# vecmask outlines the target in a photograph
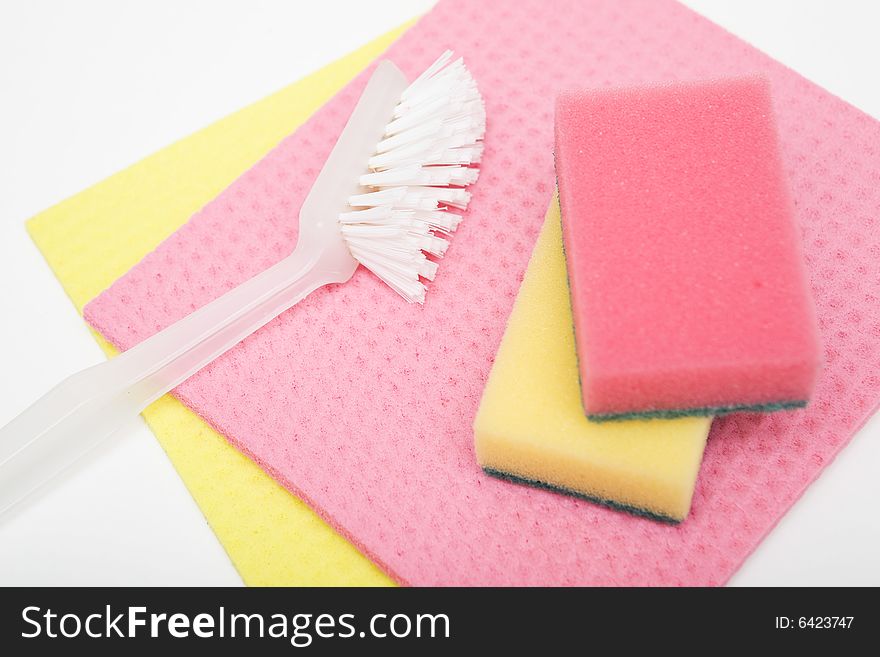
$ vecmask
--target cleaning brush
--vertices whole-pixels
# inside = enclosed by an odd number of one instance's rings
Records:
[[[486,123],[484,103],[475,82],[462,60],[447,51],[411,84],[392,62],[382,61],[374,71],[337,142],[301,208],[298,241],[293,253],[254,277],[115,358],[70,376],[0,430],[0,512],[4,511],[70,465],[134,415],[322,285],[346,282],[361,263],[408,301],[424,303],[427,281],[434,279],[438,265],[435,259],[446,252],[449,234],[455,230],[471,197],[464,188],[476,181]]]

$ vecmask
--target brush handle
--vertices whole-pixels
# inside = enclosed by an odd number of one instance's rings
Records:
[[[299,249],[292,255],[113,359],[72,375],[50,391],[0,430],[0,513],[58,474],[161,396],[172,389],[220,355],[320,286],[350,277],[351,271],[340,272],[326,267],[315,249]]]
[[[346,282],[354,273],[358,265],[341,234],[337,217],[348,208],[347,197],[364,192],[357,182],[407,84],[405,76],[390,62],[379,63],[300,210],[300,230],[296,249],[293,254],[210,303],[111,360],[69,377],[0,430],[0,513],[55,476],[112,433],[127,420],[323,284]]]

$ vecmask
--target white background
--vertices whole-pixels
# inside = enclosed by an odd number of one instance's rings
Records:
[[[22,226],[25,219],[158,149],[290,83],[431,7],[431,0],[393,0],[296,2],[218,1],[82,2],[1,0],[0,19],[0,426],[66,375],[104,358]],[[0,520],[0,584],[157,584],[240,585],[237,574],[150,431],[139,420],[46,491]],[[732,584],[880,584],[880,517],[876,507],[880,496],[880,421],[874,418],[815,483],[733,578]],[[688,0],[690,6],[875,117],[880,117],[880,92],[875,64],[880,61],[880,4],[870,0]]]

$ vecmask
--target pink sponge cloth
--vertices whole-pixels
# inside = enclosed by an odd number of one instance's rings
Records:
[[[721,413],[736,410],[772,410],[804,405],[812,392],[820,356],[814,312],[805,279],[801,253],[779,155],[768,81],[760,76],[609,90],[564,92],[556,104],[555,155],[584,406],[591,419]]]

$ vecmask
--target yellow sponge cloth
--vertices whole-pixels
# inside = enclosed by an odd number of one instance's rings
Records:
[[[492,369],[475,422],[476,456],[486,473],[587,498],[617,508],[668,521],[681,522],[687,515],[712,418],[692,417],[669,420],[635,420],[600,424],[587,420],[581,402],[573,328],[558,203],[554,198],[539,236]]]

